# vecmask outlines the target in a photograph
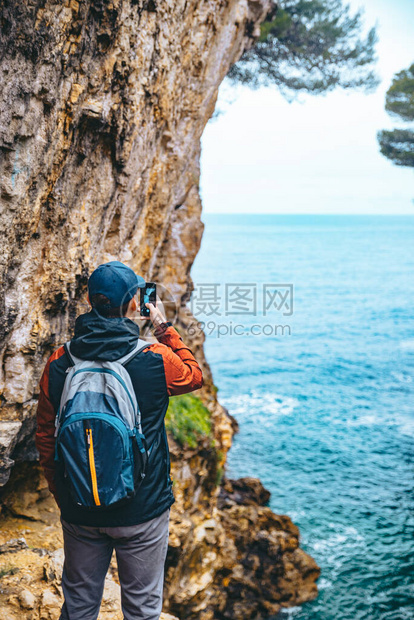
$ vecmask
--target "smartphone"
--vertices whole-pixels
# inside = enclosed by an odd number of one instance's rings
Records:
[[[140,315],[145,317],[149,317],[150,313],[149,309],[144,305],[147,303],[151,303],[156,306],[156,283],[147,282],[144,287],[140,289]]]

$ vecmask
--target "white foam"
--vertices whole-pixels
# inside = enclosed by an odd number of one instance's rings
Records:
[[[405,373],[393,371],[391,374],[398,382],[403,383],[407,383],[409,384],[413,382],[413,379],[411,375]]]
[[[315,551],[321,552],[325,552],[330,549],[335,548],[341,545],[347,541],[347,537],[343,534],[337,533],[326,539],[321,539],[314,542],[312,546]]]
[[[284,608],[280,610],[280,613],[282,617],[293,618],[295,617],[303,611],[302,607],[296,606],[297,607]]]
[[[375,426],[373,425],[381,426],[384,432],[388,430],[393,430],[407,436],[414,437],[414,416],[410,416],[399,414],[395,412],[390,412],[388,416],[385,415],[381,417],[376,415],[373,413],[366,414],[354,419],[350,419],[345,422],[348,427],[371,426]],[[341,420],[331,421],[336,424],[341,424]]]
[[[400,348],[411,351],[414,351],[414,339],[409,339],[407,340],[401,341],[399,344]]]
[[[308,544],[311,551],[311,555],[315,554],[316,561],[320,561],[325,565],[329,566],[331,575],[338,573],[344,564],[348,561],[346,549],[352,549],[353,554],[356,548],[363,549],[367,548],[365,537],[359,533],[355,527],[351,526],[342,526],[336,523],[328,523],[337,530],[325,538],[320,538]],[[325,587],[329,587],[327,584]]]
[[[236,416],[246,414],[256,415],[261,414],[265,416],[283,416],[290,415],[300,403],[294,397],[287,397],[277,394],[268,392],[266,393],[253,392],[249,394],[241,394],[233,396],[229,398],[220,399],[221,403],[229,409],[230,413]]]
[[[347,426],[371,426],[377,424],[377,425],[385,423],[384,421],[374,414],[366,414],[355,419],[347,420]]]
[[[298,523],[302,517],[306,517],[308,513],[306,510],[296,510],[290,509],[289,511],[289,515],[291,519],[294,523]]]
[[[398,429],[402,435],[406,435],[412,437],[414,437],[414,418],[404,417],[405,416],[400,416],[398,420],[397,419]]]
[[[318,590],[321,590],[330,588],[333,586],[333,582],[328,579],[321,577],[323,578],[318,579],[317,586],[318,586]]]

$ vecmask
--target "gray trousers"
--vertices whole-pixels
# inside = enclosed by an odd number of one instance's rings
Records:
[[[125,620],[159,620],[162,606],[164,567],[168,544],[168,535],[170,508],[154,519],[137,525],[122,527],[90,527],[71,524],[61,519],[63,531],[65,556],[62,579],[62,587],[65,600],[61,612],[60,620],[96,620],[99,613],[105,581],[113,550],[115,549],[121,590],[121,603]]]

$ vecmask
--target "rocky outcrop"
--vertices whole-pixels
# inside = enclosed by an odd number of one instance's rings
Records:
[[[219,484],[235,425],[217,401],[211,373],[203,352],[204,334],[191,334],[188,327],[193,318],[185,307],[192,289],[190,270],[200,244],[203,230],[199,184],[200,135],[214,110],[218,88],[229,67],[256,38],[260,23],[272,6],[271,0],[76,0],[17,3],[6,0],[1,5],[0,56],[0,240],[0,485],[6,484],[2,502],[3,530],[16,539],[11,528],[34,530],[44,528],[41,547],[47,557],[59,549],[59,526],[54,505],[37,470],[34,443],[35,410],[39,376],[49,353],[70,336],[76,315],[84,309],[87,277],[99,262],[116,258],[128,263],[147,279],[162,283],[166,310],[203,366],[205,385],[199,394],[210,412],[214,439],[190,450],[171,441],[176,499],[173,512],[166,585],[166,607],[187,618],[238,617],[238,603],[246,598],[244,618],[260,616],[281,604],[294,604],[316,595],[314,583],[317,572],[310,559],[306,570],[297,532],[287,517],[276,517],[257,494],[257,484],[228,482],[221,491]],[[42,610],[43,601],[32,582],[27,585],[29,594],[16,598],[13,589],[27,582],[23,572],[6,572],[1,604],[10,606],[9,618],[35,598],[36,610]],[[60,595],[58,585],[43,579],[47,600]],[[23,552],[32,563],[34,551],[20,548],[13,555],[16,561]],[[52,612],[35,611],[43,618],[53,617]],[[259,585],[262,573],[266,575],[262,595]],[[237,520],[248,528],[238,531]]]
[[[165,601],[167,608],[181,617],[193,620],[212,620],[216,618],[238,620],[249,618],[260,619],[273,617],[283,607],[293,606],[315,598],[317,594],[316,580],[321,572],[315,561],[299,547],[299,530],[287,515],[276,515],[265,504],[271,495],[256,478],[246,478],[237,481],[226,480],[219,488],[219,500],[207,514],[193,514],[190,520],[178,511],[174,511],[173,535],[170,539]]]

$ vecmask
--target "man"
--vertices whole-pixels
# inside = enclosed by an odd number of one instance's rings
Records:
[[[174,501],[170,471],[170,459],[164,420],[170,396],[194,391],[203,385],[202,372],[191,351],[171,324],[153,304],[147,304],[158,342],[150,344],[124,365],[130,376],[142,416],[142,430],[151,449],[147,474],[135,496],[120,507],[112,507],[100,512],[79,507],[72,498],[55,464],[55,422],[67,370],[72,365],[64,346],[58,348],[49,358],[41,378],[37,415],[36,445],[48,484],[60,508],[64,540],[65,559],[62,578],[62,586],[65,599],[60,620],[96,620],[99,613],[105,578],[114,548],[116,552],[121,589],[121,602],[125,620],[157,620],[161,614],[164,565],[167,550],[170,507]],[[137,316],[140,306],[138,294],[146,282],[123,263],[113,261],[99,266],[88,280],[88,299],[93,309],[77,318],[74,336],[70,344],[70,353],[81,359],[114,361],[126,355],[136,347],[140,329],[131,319]]]

